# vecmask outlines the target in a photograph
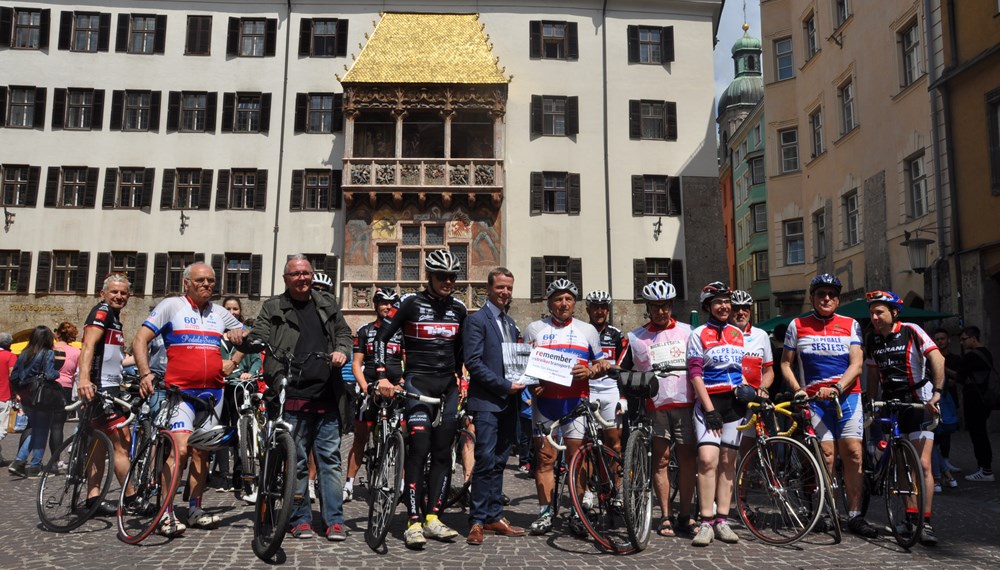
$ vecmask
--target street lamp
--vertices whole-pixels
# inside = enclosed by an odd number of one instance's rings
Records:
[[[904,231],[904,241],[900,244],[906,248],[911,269],[918,274],[922,274],[928,268],[928,245],[935,243],[933,239],[919,237],[919,230],[916,230],[916,235],[912,236],[909,231]]]

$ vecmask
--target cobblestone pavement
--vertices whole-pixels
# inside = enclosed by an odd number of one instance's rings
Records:
[[[831,536],[815,533],[793,547],[779,548],[756,542],[747,530],[736,527],[742,543],[735,545],[715,543],[701,550],[690,546],[688,539],[652,537],[648,549],[635,555],[617,556],[599,553],[592,543],[572,536],[558,523],[554,532],[542,537],[508,538],[489,536],[481,547],[468,546],[463,539],[453,544],[429,543],[423,552],[410,552],[402,546],[403,512],[401,507],[388,539],[388,552],[380,556],[367,548],[363,538],[367,512],[364,488],[355,493],[361,498],[345,505],[346,525],[350,533],[348,541],[334,544],[320,538],[309,540],[286,539],[276,561],[298,568],[352,567],[369,569],[412,567],[444,568],[527,567],[552,569],[597,567],[714,569],[719,568],[908,568],[1000,568],[1000,483],[970,483],[960,478],[959,488],[936,496],[934,522],[941,544],[932,550],[918,545],[911,552],[902,551],[890,537],[869,541],[846,535],[842,544],[833,546]],[[130,546],[116,540],[114,519],[95,519],[70,534],[54,534],[41,529],[35,508],[37,481],[15,478],[4,471],[0,476],[0,568],[220,568],[262,568],[268,566],[254,557],[250,547],[252,510],[231,495],[209,491],[205,497],[205,508],[224,517],[220,528],[210,531],[189,529],[182,537],[170,541],[154,535],[139,546]],[[517,475],[511,462],[505,482],[507,494],[513,499],[507,515],[515,525],[527,527],[538,512],[532,481]],[[952,461],[969,472],[974,466],[966,432],[954,436]],[[465,535],[469,528],[465,513],[456,511],[445,513],[442,520]],[[2,441],[3,456],[10,460],[18,437],[12,433]],[[1000,434],[994,435],[994,447],[1000,451]],[[313,520],[320,519],[316,506]]]

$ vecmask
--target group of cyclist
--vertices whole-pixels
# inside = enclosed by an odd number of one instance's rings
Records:
[[[403,296],[378,288],[371,299],[376,319],[360,328],[350,349],[350,332],[332,295],[312,290],[315,274],[307,259],[295,255],[285,266],[286,292],[267,302],[251,331],[212,299],[215,283],[214,270],[203,262],[190,265],[183,274],[184,295],[160,301],[144,322],[133,343],[142,396],[151,396],[157,390],[148,352],[151,341],[160,337],[167,353],[164,383],[215,406],[206,416],[186,401],[174,407],[169,421],[182,463],[190,458],[188,523],[181,522],[169,505],[158,531],[174,537],[189,527],[213,528],[220,519],[202,508],[210,450],[229,445],[234,433],[216,422],[222,407],[224,378],[237,369],[245,352],[260,351],[245,341],[255,337],[295,353],[330,354],[329,361],[307,365],[302,386],[291,386],[287,409],[295,432],[298,458],[295,511],[289,531],[298,539],[312,536],[306,458],[313,453],[319,470],[323,516],[328,540],[345,540],[342,503],[351,499],[375,408],[363,405],[355,418],[355,438],[343,480],[338,439],[344,422],[349,421],[339,369],[349,360],[362,395],[390,399],[400,391],[441,399],[440,408],[411,397],[404,402],[406,436],[403,497],[408,516],[405,546],[421,549],[428,538],[448,542],[459,535],[440,520],[458,417],[464,370],[463,329],[469,310],[452,294],[461,264],[449,250],[436,250],[425,256],[426,288]],[[753,298],[718,281],[705,286],[698,297],[707,322],[693,329],[672,315],[677,289],[663,279],[641,288],[649,321],[626,334],[609,323],[611,296],[596,290],[585,297],[588,323],[574,317],[580,290],[567,279],[555,279],[545,289],[548,316],[527,325],[516,342],[569,354],[575,359],[567,384],[525,377],[508,382],[511,391],[528,390],[535,429],[535,479],[540,513],[527,531],[539,536],[553,527],[553,484],[557,452],[545,436],[557,424],[569,458],[582,443],[583,417],[568,423],[558,422],[586,398],[600,406],[597,412],[611,426],[602,435],[608,447],[620,450],[625,402],[611,369],[655,372],[658,389],[644,404],[652,425],[653,484],[662,513],[655,531],[662,536],[690,535],[694,546],[740,541],[728,522],[746,404],[736,397],[738,386],[749,385],[759,398],[768,398],[776,380],[768,334],[750,324]],[[901,300],[888,290],[867,293],[874,331],[864,340],[858,322],[836,314],[842,286],[837,277],[823,273],[812,280],[808,291],[814,311],[789,323],[780,364],[781,378],[792,391],[813,397],[812,420],[830,470],[839,453],[848,497],[848,529],[870,539],[879,533],[860,513],[863,415],[860,378],[864,359],[880,381],[868,383],[869,393],[926,404],[903,415],[902,428],[918,449],[930,489],[933,433],[923,429],[924,420],[937,415],[944,374],[943,359],[933,342],[920,327],[899,321]],[[124,274],[109,275],[85,329],[79,396],[89,402],[97,391],[116,393],[125,343],[118,315],[128,302],[129,284]],[[930,523],[931,492],[913,514],[924,518],[921,541],[929,546],[938,542]],[[114,437],[116,472],[128,470],[127,439],[123,430]],[[679,467],[679,513],[674,513],[668,471],[672,452]],[[283,373],[279,363],[264,359],[264,378],[270,385]],[[519,536],[526,533],[503,520],[497,534]],[[224,337],[236,347],[225,360],[219,350]],[[482,528],[468,540],[471,545],[482,543]],[[100,510],[109,515],[116,506],[108,504]],[[510,319],[503,305],[499,319]],[[698,505],[692,505],[697,481]]]

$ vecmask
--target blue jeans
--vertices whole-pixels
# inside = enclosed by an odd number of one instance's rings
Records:
[[[16,459],[27,464],[32,467],[41,467],[42,461],[49,435],[50,426],[54,418],[52,411],[26,408],[31,434],[24,442],[18,451]],[[27,462],[30,452],[31,462]]]
[[[485,524],[496,522],[503,518],[503,507],[501,501],[503,490],[503,475],[513,442],[518,418],[518,414],[515,406],[509,404],[506,410],[499,412],[474,412],[473,421],[476,430],[475,463],[471,483],[471,506],[469,514],[470,525],[478,523]]]
[[[340,448],[339,414],[335,409],[325,414],[286,412],[286,418],[293,428],[292,435],[295,441],[297,460],[296,471],[295,500],[290,524],[292,528],[303,523],[312,524],[312,512],[308,487],[308,453],[313,452],[317,470],[317,483],[319,490],[324,530],[336,523],[344,523],[343,506],[343,475]]]

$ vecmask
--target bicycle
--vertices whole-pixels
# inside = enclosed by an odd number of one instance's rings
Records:
[[[109,436],[93,424],[103,418],[114,406],[126,413],[131,411],[131,403],[98,391],[88,404],[80,400],[63,408],[70,413],[82,409],[76,433],[65,440],[52,456],[42,471],[37,494],[36,506],[40,521],[47,530],[54,532],[68,532],[82,525],[94,515],[109,492],[114,474],[114,451]],[[129,425],[135,418],[131,415],[106,429],[118,429]],[[90,488],[89,480],[92,475],[98,482],[98,494],[88,498]]]
[[[747,403],[751,415],[739,430],[754,429],[756,434],[755,447],[739,460],[735,474],[736,504],[738,513],[743,523],[754,536],[769,544],[789,545],[806,536],[817,523],[823,512],[828,494],[820,466],[812,452],[802,443],[789,437],[798,427],[796,416],[791,410],[792,402],[775,403],[768,400],[756,399]],[[792,419],[791,427],[784,431],[778,431],[776,419],[779,414]]]
[[[365,454],[366,471],[369,478],[369,502],[368,525],[365,531],[366,544],[376,552],[384,552],[384,541],[391,523],[402,491],[405,451],[402,424],[402,406],[397,398],[388,399],[378,396],[373,382],[371,401],[379,410]],[[438,415],[431,425],[435,427],[441,423],[442,408],[440,399],[410,393],[397,389],[396,395],[438,406]]]
[[[291,351],[277,348],[263,340],[253,339],[247,343],[253,348],[266,350],[268,356],[284,365],[285,371],[271,388],[276,396],[276,403],[268,406],[261,436],[260,466],[257,478],[257,495],[254,509],[252,550],[260,560],[269,561],[281,546],[292,514],[297,464],[296,446],[291,434],[292,426],[283,418],[287,386],[300,377],[302,369],[309,359],[330,360],[330,353],[312,352],[297,360]]]
[[[924,403],[910,403],[894,400],[872,402],[873,411],[887,412],[887,417],[876,418],[883,429],[883,439],[877,444],[883,455],[873,461],[871,471],[862,469],[868,496],[882,496],[885,501],[887,525],[897,543],[904,548],[910,548],[919,540],[924,524],[922,514],[926,492],[923,469],[914,445],[900,433],[898,419],[900,413],[907,409],[925,409]],[[922,428],[931,431],[936,427],[938,419],[934,418]],[[866,511],[868,505],[867,501],[864,506]]]
[[[619,525],[617,519],[622,519],[623,503],[620,487],[624,469],[620,455],[602,443],[600,436],[602,429],[614,427],[614,422],[607,422],[598,414],[599,404],[583,400],[575,409],[552,425],[545,436],[554,449],[565,450],[565,446],[557,443],[550,434],[556,428],[570,423],[578,417],[586,418],[583,442],[570,461],[568,474],[570,495],[574,510],[582,525],[602,550],[615,553],[629,553],[637,550],[630,542],[627,534],[620,531],[625,525]],[[588,500],[592,495],[593,503]]]
[[[822,405],[825,401],[814,396],[807,398],[800,398],[793,400],[791,404],[796,410],[802,421],[797,423],[801,426],[801,435],[820,467],[824,482],[824,501],[830,520],[830,526],[829,530],[833,532],[835,545],[842,541],[842,529],[836,503],[836,496],[843,496],[845,505],[847,505],[846,492],[841,484],[842,478],[837,476],[828,469],[820,441],[816,434],[811,421],[812,411],[808,403],[816,402]],[[839,420],[843,413],[839,398],[834,397],[829,403],[836,411]]]
[[[256,496],[255,482],[258,475],[258,467],[262,446],[261,436],[266,419],[266,408],[263,396],[257,389],[257,382],[263,375],[258,372],[252,378],[231,380],[226,381],[234,387],[234,398],[239,416],[236,423],[238,440],[238,452],[242,485],[239,490],[244,500],[251,503],[255,502]]]
[[[150,398],[137,398],[133,400],[132,413],[137,417],[132,433],[130,455],[130,466],[122,486],[117,515],[118,538],[127,544],[138,544],[151,534],[171,503],[179,485],[181,469],[170,469],[170,465],[179,465],[179,453],[175,438],[169,430],[169,406],[161,405],[159,410],[155,411],[150,408]],[[122,388],[131,394],[138,394],[138,378],[134,376],[124,376]],[[153,385],[162,390],[163,376],[155,375]],[[127,496],[129,489],[134,493]]]
[[[659,383],[654,372],[620,372],[617,374],[620,391],[626,398],[628,408],[627,421],[630,427],[623,457],[624,476],[622,485],[623,505],[627,532],[632,545],[637,550],[644,550],[648,544],[651,532],[653,497],[652,481],[654,470],[652,451],[652,425],[645,408],[645,400],[656,396]],[[677,489],[672,488],[671,501]]]
[[[460,427],[456,431],[451,450],[451,466],[446,475],[445,485],[446,493],[442,498],[441,511],[461,502],[462,504],[467,505],[470,498],[469,492],[474,465],[475,433],[466,427]],[[458,412],[458,426],[465,426],[467,417],[466,411],[462,407]],[[453,486],[451,481],[455,480],[456,475],[461,475],[462,485]],[[430,459],[428,460],[425,472],[429,473]],[[429,483],[429,477],[425,477],[425,483]],[[430,495],[426,492],[425,498]]]

